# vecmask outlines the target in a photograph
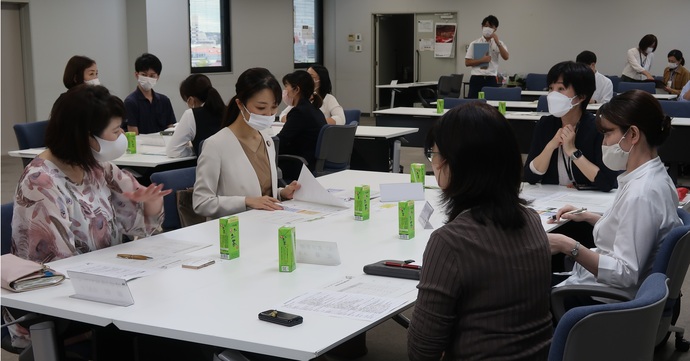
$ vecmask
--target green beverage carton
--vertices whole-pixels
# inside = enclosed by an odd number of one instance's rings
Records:
[[[126,153],[129,154],[136,154],[137,147],[136,144],[136,133],[134,132],[125,132],[125,134],[127,141],[127,148]]]
[[[498,109],[501,114],[505,115],[506,113],[506,102],[504,101],[499,101],[499,104]]]
[[[240,256],[239,222],[238,216],[227,216],[219,219],[220,249],[221,259],[234,259]]]
[[[354,192],[354,212],[355,220],[361,221],[370,219],[370,189],[369,185],[362,185],[360,186],[356,186]]]
[[[444,110],[444,99],[437,99],[437,109],[436,109],[438,114],[443,114]]]
[[[284,226],[279,228],[278,232],[279,242],[279,272],[291,272],[295,270],[296,266],[296,244],[295,227],[288,227]]]
[[[411,200],[407,201],[400,201],[398,204],[399,226],[399,239],[410,239],[414,238],[415,234],[414,201]]]
[[[483,92],[478,92],[478,99],[485,99],[485,93]]]
[[[420,183],[425,184],[425,177],[426,173],[425,168],[425,164],[421,163],[412,163],[410,166],[410,175],[411,183]]]

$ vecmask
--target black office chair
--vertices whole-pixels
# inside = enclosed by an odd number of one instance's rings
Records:
[[[16,124],[13,126],[17,141],[20,150],[43,147],[45,146],[45,134],[48,123],[46,119],[45,121],[39,121],[27,123]],[[24,166],[28,165],[32,160],[27,158],[22,158]]]
[[[675,117],[690,117],[690,102],[670,100],[659,100],[663,110],[668,116]]]
[[[610,79],[612,83],[613,87],[614,95],[619,92],[618,90],[618,86],[621,81],[621,79],[619,76],[615,75],[606,75],[606,77]]]
[[[554,333],[548,359],[550,361],[565,361],[586,360],[590,361],[621,360],[653,360],[656,326],[664,308],[664,304],[669,294],[665,274],[655,273],[645,279],[633,300],[617,303],[610,303],[579,307],[569,310],[559,322]]]
[[[526,90],[533,90],[540,91],[547,90],[548,86],[547,81],[547,74],[528,73],[526,77]]]
[[[353,122],[347,125],[326,125],[322,127],[316,145],[316,162],[314,172],[316,177],[337,172],[348,169],[352,153],[357,125],[357,122]]]
[[[621,81],[618,85],[617,93],[623,93],[629,90],[637,89],[645,91],[651,94],[656,94],[655,86],[655,82],[623,82]]]
[[[420,101],[423,107],[428,108],[434,108],[437,106],[431,103],[437,101],[437,92],[432,89],[428,87],[420,87],[417,91],[418,100]]]

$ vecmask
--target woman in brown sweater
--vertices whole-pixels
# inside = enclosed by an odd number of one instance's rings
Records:
[[[408,353],[410,360],[543,360],[547,358],[552,332],[549,302],[551,271],[551,253],[546,235],[536,212],[524,206],[525,201],[519,198],[522,162],[517,142],[511,126],[497,110],[485,104],[469,104],[451,110],[429,132],[426,151],[442,193],[449,222],[432,234],[425,250],[418,297],[408,334]]]

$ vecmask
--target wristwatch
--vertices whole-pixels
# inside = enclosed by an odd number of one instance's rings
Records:
[[[579,253],[580,243],[578,242],[577,241],[574,247],[570,252],[570,256],[573,258],[575,258],[577,257]]]
[[[570,155],[570,160],[573,161],[577,160],[578,158],[582,156],[582,154],[581,150],[577,149]]]

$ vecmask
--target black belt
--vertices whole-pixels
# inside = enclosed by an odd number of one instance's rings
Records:
[[[472,77],[478,77],[486,79],[487,78],[496,78],[496,76],[494,75],[472,75]]]

